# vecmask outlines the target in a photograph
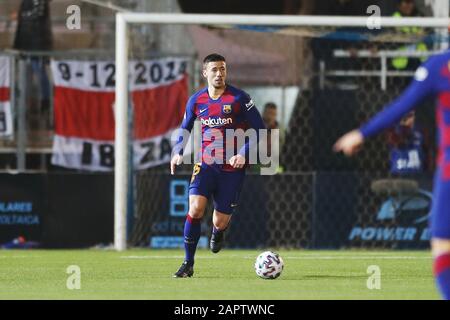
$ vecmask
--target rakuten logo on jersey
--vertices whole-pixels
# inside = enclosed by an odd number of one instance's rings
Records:
[[[205,119],[201,118],[201,124],[209,127],[213,127],[231,124],[233,123],[233,119],[231,118],[211,118]]]

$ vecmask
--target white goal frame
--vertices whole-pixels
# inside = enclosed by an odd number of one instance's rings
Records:
[[[128,52],[128,24],[177,24],[234,25],[238,24],[245,25],[299,26],[350,27],[366,27],[376,19],[381,27],[394,27],[413,26],[435,28],[442,29],[445,34],[449,23],[448,17],[441,18],[431,17],[405,18],[363,16],[359,17],[341,16],[326,16],[250,15],[196,14],[144,13],[122,13],[116,13],[116,42],[115,61],[116,65],[115,110],[115,170],[114,203],[114,245],[116,250],[121,251],[126,249],[126,237],[128,174],[128,149],[127,145],[128,133]]]

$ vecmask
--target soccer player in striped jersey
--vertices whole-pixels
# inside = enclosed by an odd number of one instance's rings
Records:
[[[444,299],[450,299],[450,51],[446,51],[430,58],[417,69],[413,81],[398,98],[376,115],[360,128],[349,132],[338,139],[334,146],[336,152],[342,151],[345,155],[350,156],[356,153],[362,146],[365,140],[379,133],[383,130],[399,122],[401,118],[409,112],[428,96],[436,96],[436,118],[438,130],[438,152],[437,167],[434,178],[433,193],[433,202],[430,219],[431,237],[431,244],[434,261],[433,269],[437,284]]]
[[[242,146],[236,146],[236,152],[227,159],[228,144],[232,143],[234,148],[235,138],[227,139],[227,131],[239,129],[246,130],[251,128],[255,130],[257,136],[260,129],[264,129],[264,123],[257,109],[248,94],[241,90],[226,83],[227,69],[225,58],[218,54],[210,54],[203,60],[203,76],[207,79],[208,86],[192,95],[187,103],[185,115],[180,128],[190,133],[196,119],[200,119],[202,132],[202,146],[201,163],[195,164],[189,190],[189,211],[187,215],[184,230],[185,260],[174,276],[182,278],[191,277],[194,272],[194,256],[201,232],[201,222],[208,200],[212,196],[214,201],[213,228],[210,243],[210,248],[213,253],[219,252],[223,246],[224,238],[224,233],[228,226],[232,215],[237,206],[239,194],[244,180],[246,166],[249,153],[254,148],[258,138],[242,142]],[[183,151],[187,141],[180,135],[174,150],[174,155],[171,161],[171,173],[174,174],[176,165],[181,164]]]

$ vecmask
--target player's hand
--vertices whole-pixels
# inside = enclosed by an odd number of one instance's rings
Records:
[[[245,157],[239,154],[236,155],[230,158],[229,162],[230,164],[233,168],[243,168],[245,164]]]
[[[342,152],[347,156],[351,156],[353,155],[360,150],[364,141],[364,137],[363,136],[359,130],[352,130],[344,135],[340,138],[339,138],[335,144],[334,143],[333,150],[336,152]]]
[[[174,175],[176,166],[181,164],[182,162],[183,156],[178,154],[175,154],[172,158],[170,163],[171,175]]]

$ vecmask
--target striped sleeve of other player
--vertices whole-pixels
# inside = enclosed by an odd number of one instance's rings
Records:
[[[239,154],[244,156],[249,153],[249,149],[257,146],[259,139],[259,129],[265,129],[265,125],[263,120],[253,101],[247,93],[243,93],[241,97],[241,108],[244,118],[250,126],[250,127],[256,131],[256,137],[257,141],[252,141],[251,139],[244,144],[240,150]]]
[[[177,153],[182,155],[185,147],[188,142],[188,140],[196,119],[195,109],[197,94],[190,97],[187,103],[183,120],[179,129],[178,130],[177,140],[173,149],[173,154]]]
[[[429,59],[416,70],[414,77],[411,83],[403,92],[399,97],[392,102],[360,128],[360,131],[365,139],[375,135],[399,122],[402,117],[421,103],[423,99],[430,95],[435,93],[436,80],[438,73],[438,69],[440,65],[440,56],[436,56]]]

